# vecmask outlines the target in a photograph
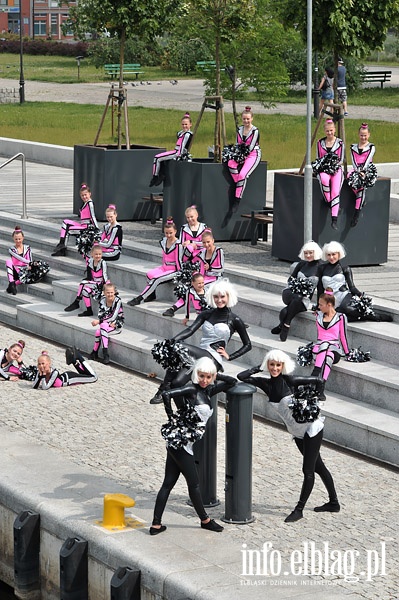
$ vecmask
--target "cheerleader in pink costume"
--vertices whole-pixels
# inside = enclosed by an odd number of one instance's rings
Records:
[[[198,221],[199,214],[195,205],[191,205],[185,211],[185,216],[187,220],[187,223],[181,227],[179,238],[179,242],[184,249],[184,261],[196,259],[195,258],[203,248],[202,239],[203,234],[207,228],[206,224]]]
[[[124,322],[124,318],[122,302],[120,297],[117,293],[115,285],[111,283],[106,283],[103,288],[103,294],[100,299],[98,314],[98,319],[93,320],[91,323],[93,327],[97,327],[95,334],[95,341],[92,353],[88,357],[93,360],[99,360],[98,352],[101,345],[103,346],[103,363],[107,365],[110,361],[108,348],[109,344],[109,337],[120,333]]]
[[[261,151],[259,145],[259,141],[260,137],[258,128],[253,125],[253,114],[251,108],[248,105],[242,113],[242,119],[243,125],[238,128],[236,142],[237,145],[245,145],[248,153],[242,165],[233,159],[229,160],[227,164],[233,180],[235,184],[235,200],[233,206],[236,210],[239,203],[242,198],[248,179],[258,165],[261,159]]]
[[[327,119],[324,124],[324,131],[327,136],[317,141],[317,159],[321,158],[329,154],[335,154],[339,159],[339,164],[338,169],[333,175],[325,172],[321,172],[317,174],[324,200],[331,206],[331,227],[335,230],[339,229],[337,223],[339,214],[340,194],[343,182],[343,173],[342,164],[344,157],[344,144],[342,140],[335,135],[335,126],[332,119]]]
[[[324,294],[320,295],[318,303],[319,309],[316,318],[317,334],[318,338],[312,350],[315,362],[315,366],[311,374],[320,377],[326,382],[333,364],[339,362],[341,355],[349,355],[349,347],[347,337],[347,321],[346,314],[335,312],[335,299],[331,288],[327,288]]]
[[[80,221],[76,221],[68,219],[65,219],[62,224],[60,234],[60,240],[51,256],[66,256],[67,243],[69,234],[76,235],[80,232],[88,228],[89,224],[98,229],[99,229],[95,214],[93,202],[91,198],[91,192],[86,183],[82,183],[80,190],[80,196],[83,202],[83,204],[79,212]]]
[[[375,152],[375,145],[369,142],[370,131],[367,123],[363,123],[359,129],[359,143],[351,145],[351,154],[353,170],[359,172],[361,178],[365,178],[367,169],[372,162]],[[365,185],[353,190],[355,197],[355,211],[351,223],[352,227],[356,226],[359,220],[360,212],[363,207],[365,200],[366,189]],[[351,173],[347,174],[349,178]]]
[[[38,359],[37,369],[38,371],[33,384],[33,389],[47,390],[53,388],[58,388],[87,383],[95,383],[98,378],[95,372],[89,363],[85,360],[80,351],[75,348],[68,348],[65,353],[66,357],[66,362],[68,365],[73,364],[77,372],[69,371],[61,373],[56,369],[52,369],[51,359],[49,355],[46,351],[42,352]]]
[[[223,275],[224,267],[224,252],[222,248],[215,245],[215,241],[211,229],[206,229],[202,236],[202,240],[203,248],[197,256],[197,258],[200,262],[200,272],[204,275],[205,285],[206,286],[214,282]]]
[[[117,221],[116,205],[110,204],[106,210],[106,216],[107,222],[104,226],[103,231],[101,235],[101,239],[99,243],[103,250],[103,259],[106,261],[115,261],[119,259],[121,253],[123,237],[123,233],[121,225]]]
[[[0,350],[0,380],[17,381],[20,379],[21,373],[20,367],[24,365],[21,357],[26,343],[22,340],[20,340],[7,348]]]
[[[146,274],[147,280],[147,284],[143,291],[139,295],[128,302],[128,306],[136,306],[143,302],[150,302],[156,299],[156,289],[158,285],[172,280],[176,273],[181,269],[182,261],[182,248],[176,236],[177,229],[172,217],[168,217],[164,227],[164,232],[165,236],[160,242],[162,250],[162,266],[150,270]]]
[[[24,235],[21,229],[17,226],[14,230],[12,237],[15,245],[9,249],[10,258],[6,260],[6,265],[8,281],[7,293],[15,295],[17,294],[16,286],[21,284],[19,277],[19,273],[20,269],[29,266],[32,261],[32,258],[30,246],[24,244]]]
[[[103,250],[99,244],[95,244],[92,249],[90,258],[87,262],[86,278],[80,282],[78,289],[77,296],[73,303],[66,307],[63,311],[71,312],[79,308],[82,297],[85,305],[85,311],[78,314],[78,317],[93,316],[91,298],[99,299],[103,288],[104,284],[109,282],[107,271],[107,265],[103,257]]]
[[[165,177],[164,173],[160,172],[162,163],[169,160],[179,160],[186,159],[187,157],[192,140],[193,135],[190,129],[192,124],[191,118],[189,113],[186,113],[181,120],[181,125],[182,129],[178,132],[177,137],[176,145],[174,150],[165,152],[158,154],[154,157],[153,170],[153,176],[149,185],[150,187],[159,185],[164,181]]]

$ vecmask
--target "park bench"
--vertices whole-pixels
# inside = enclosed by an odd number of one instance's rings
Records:
[[[381,84],[381,90],[385,82],[389,82],[391,80],[392,70],[382,70],[380,71],[368,71],[363,74],[362,78],[364,83],[369,82],[376,82]]]
[[[151,224],[155,224],[157,220],[161,218],[162,216],[163,196],[163,192],[157,193],[152,193],[148,196],[144,196],[142,199],[151,203],[150,208]]]
[[[141,64],[125,63],[123,66],[123,76],[130,74],[135,74],[137,80],[139,75],[145,72],[140,70]],[[108,75],[113,79],[119,76],[120,70],[120,64],[104,64],[104,68],[106,75]]]
[[[197,70],[204,72],[208,72],[214,70],[216,67],[216,61],[211,60],[213,61],[197,61],[196,66],[197,66]]]
[[[250,229],[251,245],[256,245],[259,238],[264,241],[268,241],[268,226],[273,223],[273,208],[267,208],[257,211],[253,211],[249,214],[241,214],[241,218],[246,218],[251,220],[250,225]]]

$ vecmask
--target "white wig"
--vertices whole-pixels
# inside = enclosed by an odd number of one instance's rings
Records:
[[[307,251],[313,251],[314,253],[314,260],[320,260],[322,256],[322,250],[318,244],[312,240],[311,240],[307,242],[306,242],[301,249],[298,256],[301,260],[305,260],[305,257],[304,252]]]
[[[210,358],[206,357],[201,357],[203,358],[198,359],[194,364],[191,378],[193,383],[198,383],[198,372],[200,371],[207,374],[216,375],[217,371],[216,365]]]
[[[331,242],[324,244],[322,251],[323,254],[322,257],[325,262],[327,259],[327,254],[337,252],[339,255],[339,260],[343,259],[346,255],[345,249],[344,248],[340,243],[335,241],[331,241]]]
[[[287,375],[291,374],[295,368],[295,363],[286,353],[281,350],[277,349],[272,349],[266,354],[264,359],[261,365],[261,370],[268,371],[267,365],[269,361],[281,362],[283,365],[282,374]]]
[[[227,295],[228,299],[227,306],[230,308],[236,305],[238,301],[237,293],[235,289],[228,279],[224,278],[220,278],[211,285],[206,292],[206,300],[209,306],[216,309],[216,305],[214,301],[214,296],[220,295]]]

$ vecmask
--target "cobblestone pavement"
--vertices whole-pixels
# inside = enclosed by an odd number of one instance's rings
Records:
[[[325,598],[332,593],[334,598],[373,599],[399,599],[399,574],[397,509],[398,471],[327,446],[323,447],[322,454],[335,479],[342,509],[339,514],[315,514],[312,508],[326,500],[321,484],[317,481],[302,520],[294,524],[284,524],[283,520],[295,505],[301,486],[301,458],[289,435],[280,427],[255,420],[253,430],[253,503],[254,523],[245,526],[227,525],[223,535],[229,548],[236,546],[239,554],[246,543],[248,550],[261,550],[268,541],[275,552],[267,560],[267,575],[247,577],[241,598],[251,598],[251,587],[261,585],[269,589],[265,597],[308,598],[304,585],[311,597]],[[32,390],[28,382],[2,382],[0,398],[0,429],[18,432],[33,442],[46,446],[55,453],[125,486],[138,505],[145,503],[151,507],[162,479],[165,450],[158,428],[166,420],[162,407],[147,404],[156,389],[155,382],[125,370],[96,363],[99,379],[96,384],[41,392]],[[1,345],[5,347],[22,336],[27,343],[24,355],[26,364],[33,364],[42,349],[48,350],[57,369],[65,370],[64,348],[22,333],[0,326]],[[312,577],[286,576],[284,571],[292,554],[312,550],[312,544],[323,555],[321,573]],[[186,516],[194,526],[198,519],[186,502],[186,489],[183,481],[179,481],[170,498],[163,522],[168,523],[168,514],[174,511]],[[224,409],[219,407],[218,442],[218,495],[223,505],[210,511],[217,519],[223,514],[224,448]],[[280,586],[286,586],[286,595],[280,596]],[[278,557],[282,559],[282,570],[278,570]]]
[[[181,110],[200,111],[204,96],[204,89],[202,80],[180,80],[176,86],[167,81],[138,84],[133,87],[128,83],[128,103],[130,107],[139,106],[158,108],[171,108]],[[110,87],[110,82],[90,83],[62,84],[34,81],[26,81],[25,88],[26,101],[59,102],[105,105]],[[349,106],[350,118],[358,119],[379,120],[399,122],[399,109],[369,106],[367,107],[350,105],[349,97]],[[282,114],[306,116],[306,104],[277,103],[271,108],[266,108],[258,102],[250,102],[254,112],[258,114]],[[0,87],[9,88],[19,88],[18,80],[0,79]],[[225,112],[232,112],[231,102],[225,100]],[[399,85],[399,68],[393,78],[394,85]]]

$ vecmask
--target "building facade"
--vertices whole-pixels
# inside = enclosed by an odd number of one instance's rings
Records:
[[[58,0],[0,0],[0,32],[20,33],[21,16],[22,18],[22,30],[23,34],[32,38],[42,38],[57,40],[73,40],[73,33],[64,35],[62,31],[62,24],[67,20],[69,9],[67,3],[60,6]]]

